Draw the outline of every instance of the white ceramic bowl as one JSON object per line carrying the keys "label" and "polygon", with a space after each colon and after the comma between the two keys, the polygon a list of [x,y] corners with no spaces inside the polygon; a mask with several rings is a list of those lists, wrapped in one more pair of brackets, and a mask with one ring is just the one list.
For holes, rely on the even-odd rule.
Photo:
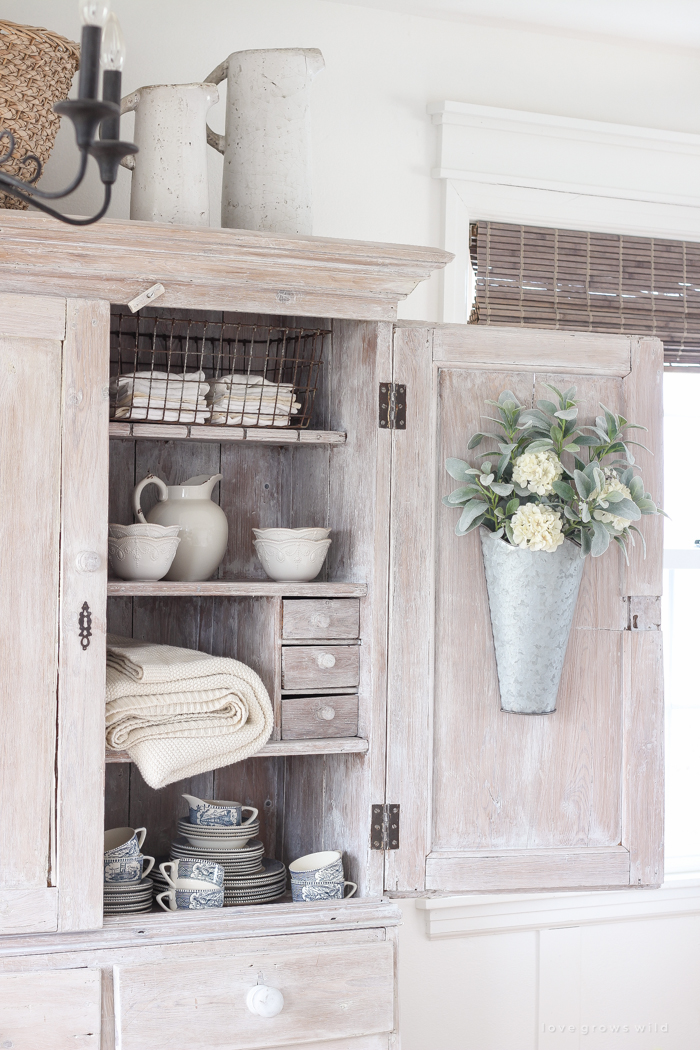
{"label": "white ceramic bowl", "polygon": [[164,577],[172,565],[180,540],[176,537],[155,538],[133,535],[120,538],[108,538],[109,561],[115,574],[123,580],[143,581],[157,581]]}
{"label": "white ceramic bowl", "polygon": [[258,539],[254,544],[258,556],[267,575],[273,580],[283,582],[306,582],[315,579],[320,572],[332,541],[328,539],[317,541],[306,539],[300,539],[281,541]]}
{"label": "white ceramic bowl", "polygon": [[109,538],[126,538],[134,536],[154,538],[158,539],[178,536],[181,529],[180,525],[170,526],[163,526],[156,524],[139,522],[128,526],[117,524],[108,524],[108,534]]}
{"label": "white ceramic bowl", "polygon": [[286,528],[276,528],[252,529],[256,539],[262,539],[276,541],[286,541],[298,539],[303,539],[315,541],[327,540],[332,529],[326,528],[319,528],[309,527],[305,528],[288,529]]}

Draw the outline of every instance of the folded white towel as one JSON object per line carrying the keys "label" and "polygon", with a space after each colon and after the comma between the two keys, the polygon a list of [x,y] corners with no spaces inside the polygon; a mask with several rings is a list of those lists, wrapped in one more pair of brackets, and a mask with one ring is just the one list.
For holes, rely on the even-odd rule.
{"label": "folded white towel", "polygon": [[201,652],[108,635],[107,640],[106,738],[108,749],[127,750],[148,784],[154,788],[240,761],[256,753],[268,740],[273,728],[272,708],[268,694],[259,676],[248,666],[234,659],[215,657]]}

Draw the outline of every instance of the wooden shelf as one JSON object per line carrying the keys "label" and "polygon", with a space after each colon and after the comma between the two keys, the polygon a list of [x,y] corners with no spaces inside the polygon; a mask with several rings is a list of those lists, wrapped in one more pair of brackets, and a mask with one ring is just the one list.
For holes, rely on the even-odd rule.
{"label": "wooden shelf", "polygon": [[[369,740],[359,737],[350,738],[335,738],[308,740],[271,741],[250,758],[263,757],[273,757],[307,755],[366,753],[369,748]],[[132,761],[127,751],[106,751],[105,760],[108,763],[127,763]]]}
{"label": "wooden shelf", "polygon": [[241,442],[280,445],[292,444],[301,445],[340,445],[346,443],[346,434],[342,432],[306,430],[290,428],[259,428],[157,423],[137,423],[112,421],[109,425],[109,435],[114,438],[140,440],[144,439],[159,440],[191,440],[220,443],[225,442]]}
{"label": "wooden shelf", "polygon": [[195,596],[218,597],[291,597],[314,598],[339,597],[364,597],[367,593],[367,584],[340,582],[285,583],[266,580],[250,581],[215,580],[200,582],[178,582],[172,581],[141,582],[110,579],[107,585],[107,596],[158,597],[191,597]]}

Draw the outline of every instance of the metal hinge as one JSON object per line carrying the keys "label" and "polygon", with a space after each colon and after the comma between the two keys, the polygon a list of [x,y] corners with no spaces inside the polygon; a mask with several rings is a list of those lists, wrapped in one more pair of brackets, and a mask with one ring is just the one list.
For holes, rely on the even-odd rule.
{"label": "metal hinge", "polygon": [[406,429],[406,385],[382,382],[379,389],[379,427],[387,429]]}
{"label": "metal hinge", "polygon": [[395,850],[399,848],[400,842],[400,806],[396,804],[372,805],[371,850]]}

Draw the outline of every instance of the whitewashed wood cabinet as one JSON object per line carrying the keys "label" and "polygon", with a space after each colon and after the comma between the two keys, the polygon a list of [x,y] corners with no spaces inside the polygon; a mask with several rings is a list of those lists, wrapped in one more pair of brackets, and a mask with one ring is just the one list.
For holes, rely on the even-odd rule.
{"label": "whitewashed wood cabinet", "polygon": [[[588,415],[600,399],[648,426],[657,457],[642,464],[653,495],[660,496],[660,343],[624,337],[395,323],[396,302],[449,258],[437,250],[117,222],[76,231],[30,213],[5,212],[0,218],[0,408],[3,414],[0,528],[3,759],[0,771],[0,1036],[19,1048],[79,1046],[134,1050],[185,1037],[188,1046],[377,1050],[399,1046],[395,1009],[397,907],[390,897],[455,891],[658,884],[662,876],[660,636],[648,611],[660,593],[660,527],[647,518],[648,559],[623,566],[616,551],[587,565],[557,713],[542,719],[503,714],[499,707],[483,573],[474,536],[459,540],[440,498],[449,487],[443,458],[463,454],[486,397],[508,386],[528,403],[543,382],[576,381]],[[259,323],[314,323],[332,330],[311,427],[304,431],[109,422],[110,312],[158,281],[167,289],[153,311]],[[123,754],[104,753],[104,641],[107,627],[119,633],[236,656],[259,670],[273,699],[276,728],[261,754],[244,762],[153,792]],[[238,799],[260,808],[266,854],[288,861],[314,849],[341,848],[359,896],[333,907],[287,903],[208,913],[102,918],[102,829],[146,825],[148,854],[165,855],[186,793]],[[106,522],[129,521],[132,484],[151,470],[172,484],[198,472],[224,474],[219,498],[230,524],[229,548],[217,577],[202,584],[133,584],[107,579]],[[267,581],[251,550],[251,526],[329,525],[334,540],[323,576],[308,585]],[[272,1023],[246,1012],[244,991],[258,980],[282,988],[286,1008]],[[56,1023],[47,1037],[38,1015],[17,1010],[31,976],[56,1008]]]}

